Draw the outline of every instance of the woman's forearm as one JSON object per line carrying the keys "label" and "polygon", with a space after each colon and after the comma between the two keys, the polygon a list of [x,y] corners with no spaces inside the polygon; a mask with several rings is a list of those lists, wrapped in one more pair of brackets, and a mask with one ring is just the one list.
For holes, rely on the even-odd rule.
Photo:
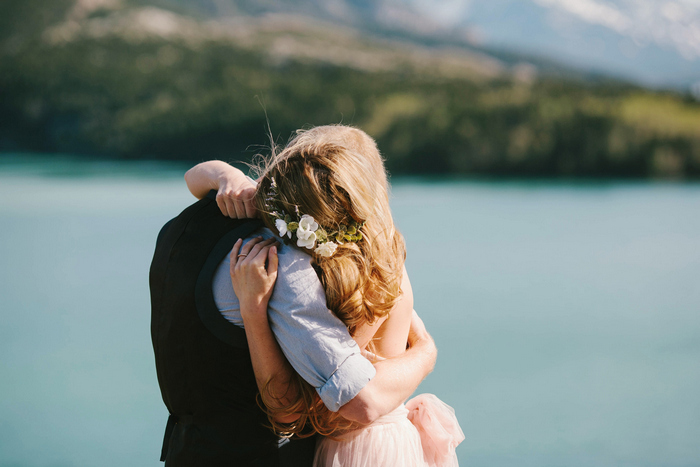
{"label": "woman's forearm", "polygon": [[189,190],[196,198],[200,199],[207,195],[210,190],[218,190],[223,183],[227,180],[247,179],[242,171],[222,161],[213,160],[200,163],[188,170],[185,175],[185,180]]}
{"label": "woman's forearm", "polygon": [[[260,392],[269,396],[264,399],[268,407],[273,412],[277,409],[286,407],[296,400],[298,391],[293,379],[294,371],[284,356],[269,326],[267,319],[257,318],[245,320],[245,330],[257,385]],[[276,421],[283,423],[290,423],[298,419],[297,415],[275,417]],[[266,310],[260,310],[250,314],[254,316],[259,317],[266,315]]]}
{"label": "woman's forearm", "polygon": [[190,191],[197,199],[202,199],[212,189],[217,191],[216,201],[222,213],[226,216],[239,219],[256,217],[257,213],[253,199],[255,195],[256,185],[240,170],[224,162],[215,160],[201,163],[195,166],[185,174],[185,180]]}
{"label": "woman's forearm", "polygon": [[277,277],[278,265],[277,246],[280,246],[275,239],[263,240],[261,235],[250,240],[244,246],[242,239],[238,239],[234,245],[230,255],[230,270],[232,286],[240,304],[240,309],[257,386],[269,411],[271,418],[280,423],[290,423],[296,420],[299,416],[279,415],[280,410],[290,406],[297,396],[297,387],[293,382],[294,371],[284,356],[270,328],[267,312],[268,304]]}

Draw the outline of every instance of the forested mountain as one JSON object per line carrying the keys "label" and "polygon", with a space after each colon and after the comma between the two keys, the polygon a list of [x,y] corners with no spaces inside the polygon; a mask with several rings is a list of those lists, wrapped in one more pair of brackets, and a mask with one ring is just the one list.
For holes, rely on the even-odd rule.
{"label": "forested mountain", "polygon": [[405,21],[421,21],[420,13],[394,9],[393,2],[337,1],[264,2],[223,0],[4,0],[0,10],[0,150],[76,153],[100,157],[206,159],[215,157],[231,160],[250,157],[266,139],[266,110],[273,133],[282,144],[296,127],[341,122],[360,126],[376,138],[393,173],[444,173],[534,176],[697,177],[700,173],[700,104],[691,97],[671,92],[656,92],[618,81],[587,77],[515,54],[496,56],[469,45],[469,37],[440,40],[438,33],[423,37],[382,26],[382,19],[403,12]]}

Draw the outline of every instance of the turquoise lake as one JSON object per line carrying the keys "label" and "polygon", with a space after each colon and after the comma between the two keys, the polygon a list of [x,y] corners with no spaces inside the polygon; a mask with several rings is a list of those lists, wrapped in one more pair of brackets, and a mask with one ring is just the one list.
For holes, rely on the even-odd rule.
{"label": "turquoise lake", "polygon": [[[648,182],[444,181],[394,178],[392,204],[396,222],[407,239],[407,266],[415,294],[415,306],[440,348],[437,366],[418,391],[434,393],[454,407],[467,439],[457,448],[461,465],[473,467],[700,466],[700,184]],[[1,155],[0,172],[0,467],[111,467],[163,465],[158,461],[167,414],[158,391],[149,332],[150,315],[147,274],[158,229],[193,201],[182,180],[185,166],[161,163],[87,162],[76,159]]]}

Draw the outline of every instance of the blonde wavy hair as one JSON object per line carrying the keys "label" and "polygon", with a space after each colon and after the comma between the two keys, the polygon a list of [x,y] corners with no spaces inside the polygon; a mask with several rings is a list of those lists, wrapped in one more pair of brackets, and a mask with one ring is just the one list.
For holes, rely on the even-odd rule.
{"label": "blonde wavy hair", "polygon": [[[274,219],[266,214],[266,197],[273,179],[277,186],[278,198],[292,213],[296,205],[301,213],[311,215],[319,225],[330,231],[353,220],[364,224],[360,230],[363,237],[361,241],[342,243],[331,257],[324,257],[307,250],[312,256],[312,263],[325,290],[327,306],[347,326],[352,336],[361,324],[370,323],[387,315],[399,299],[405,254],[405,244],[402,236],[395,228],[389,205],[387,176],[381,156],[373,139],[361,130],[349,126],[329,125],[302,131],[278,154],[273,150],[271,157],[259,168],[260,176],[255,199],[256,206],[268,227],[275,232]],[[297,375],[293,382],[299,396],[295,402],[281,409],[273,411],[269,409],[272,395],[266,390],[262,391],[261,398],[274,429],[286,435],[309,435],[315,432],[328,436],[353,428],[352,424],[324,406],[313,387]],[[273,420],[276,415],[302,414],[294,424],[282,425]]]}

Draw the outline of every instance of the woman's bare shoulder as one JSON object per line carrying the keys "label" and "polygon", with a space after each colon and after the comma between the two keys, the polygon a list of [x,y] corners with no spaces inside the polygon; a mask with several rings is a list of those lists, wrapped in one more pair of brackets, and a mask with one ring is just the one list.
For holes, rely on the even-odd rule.
{"label": "woman's bare shoulder", "polygon": [[408,275],[404,267],[401,289],[401,297],[389,314],[387,318],[376,332],[374,342],[375,348],[378,354],[384,357],[392,357],[400,354],[405,351],[411,320],[413,309],[413,294]]}

